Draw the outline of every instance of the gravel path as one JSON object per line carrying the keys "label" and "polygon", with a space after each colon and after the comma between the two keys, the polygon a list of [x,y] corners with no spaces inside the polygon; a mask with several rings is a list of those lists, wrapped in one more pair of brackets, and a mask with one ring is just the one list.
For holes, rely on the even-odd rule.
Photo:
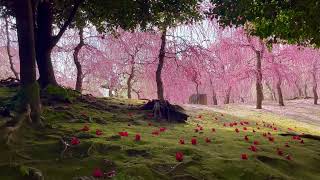
{"label": "gravel path", "polygon": [[313,99],[307,99],[309,100],[302,99],[304,100],[298,100],[286,101],[285,107],[278,106],[276,102],[263,102],[263,109],[259,110],[255,109],[255,104],[235,104],[216,106],[191,105],[183,105],[186,109],[191,111],[196,110],[207,110],[225,113],[245,118],[245,117],[259,113],[265,112],[266,113],[271,113],[279,116],[288,118],[304,123],[308,124],[313,126],[320,131],[320,105],[313,105]]}

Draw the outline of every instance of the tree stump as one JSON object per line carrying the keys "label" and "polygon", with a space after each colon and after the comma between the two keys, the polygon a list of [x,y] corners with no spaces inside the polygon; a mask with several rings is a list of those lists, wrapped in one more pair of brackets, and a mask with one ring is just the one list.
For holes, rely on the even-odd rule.
{"label": "tree stump", "polygon": [[170,104],[168,101],[154,100],[149,100],[146,104],[141,107],[142,110],[152,110],[154,118],[161,120],[165,120],[169,122],[173,122],[184,123],[188,118],[189,117],[185,112],[183,108],[177,105]]}

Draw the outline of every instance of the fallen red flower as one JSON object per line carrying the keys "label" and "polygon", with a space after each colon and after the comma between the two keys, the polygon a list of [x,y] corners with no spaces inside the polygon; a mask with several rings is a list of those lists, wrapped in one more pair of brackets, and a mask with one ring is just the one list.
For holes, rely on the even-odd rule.
{"label": "fallen red flower", "polygon": [[292,160],[292,159],[290,155],[286,155],[286,159],[288,160]]}
{"label": "fallen red flower", "polygon": [[185,144],[185,141],[182,139],[180,139],[179,142],[181,144]]}
{"label": "fallen red flower", "polygon": [[210,143],[211,141],[208,137],[205,139],[206,143]]}
{"label": "fallen red flower", "polygon": [[119,132],[119,135],[123,137],[128,137],[128,132]]}
{"label": "fallen red flower", "polygon": [[244,128],[242,129],[246,131],[248,129],[246,127],[242,127]]}
{"label": "fallen red flower", "polygon": [[259,142],[255,140],[253,143],[255,144],[253,145],[259,145]]}
{"label": "fallen red flower", "polygon": [[226,127],[226,123],[224,123],[223,126]]}
{"label": "fallen red flower", "polygon": [[257,152],[257,150],[256,146],[252,145],[251,144],[250,148],[247,148],[254,152]]}
{"label": "fallen red flower", "polygon": [[103,134],[101,130],[97,129],[96,131],[96,135],[99,136]]}
{"label": "fallen red flower", "polygon": [[239,133],[239,129],[237,127],[235,130],[236,133]]}
{"label": "fallen red flower", "polygon": [[80,140],[76,137],[72,137],[71,140],[71,145],[76,145],[80,144]]}
{"label": "fallen red flower", "polygon": [[86,131],[84,132],[89,131],[89,128],[86,124],[81,130],[82,131]]}
{"label": "fallen red flower", "polygon": [[140,141],[141,139],[141,135],[140,134],[136,134],[135,137],[135,141]]}
{"label": "fallen red flower", "polygon": [[248,159],[248,155],[246,154],[241,154],[241,158],[244,160],[247,160]]}
{"label": "fallen red flower", "polygon": [[183,161],[183,156],[184,156],[182,152],[176,152],[176,160],[180,162]]}
{"label": "fallen red flower", "polygon": [[161,133],[158,131],[153,131],[152,134],[155,135],[159,135]]}
{"label": "fallen red flower", "polygon": [[163,132],[167,130],[166,129],[165,127],[161,127],[159,130],[161,131],[159,132]]}
{"label": "fallen red flower", "polygon": [[197,144],[197,140],[194,138],[192,138],[191,141],[192,145],[196,145]]}
{"label": "fallen red flower", "polygon": [[103,173],[101,169],[97,168],[93,171],[93,175],[92,173],[93,177],[98,178],[99,178],[103,177]]}
{"label": "fallen red flower", "polygon": [[270,142],[274,142],[274,137],[268,137],[268,138]]}
{"label": "fallen red flower", "polygon": [[278,148],[277,153],[279,156],[283,156],[283,151],[279,149]]}
{"label": "fallen red flower", "polygon": [[198,118],[201,119],[202,117],[202,115],[199,115]]}
{"label": "fallen red flower", "polygon": [[249,140],[247,134],[244,138],[246,142],[247,141]]}

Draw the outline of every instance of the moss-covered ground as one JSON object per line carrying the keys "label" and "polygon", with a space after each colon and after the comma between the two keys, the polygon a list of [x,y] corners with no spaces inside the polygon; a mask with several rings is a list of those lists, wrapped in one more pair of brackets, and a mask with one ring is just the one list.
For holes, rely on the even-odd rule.
{"label": "moss-covered ground", "polygon": [[[301,138],[303,143],[299,140],[293,140],[293,136],[281,136],[282,133],[310,134],[317,137],[320,133],[308,127],[297,125],[291,119],[281,120],[275,115],[260,116],[262,114],[252,115],[245,118],[205,110],[189,111],[190,117],[186,124],[174,124],[156,121],[150,116],[150,112],[139,110],[138,107],[145,102],[139,101],[110,98],[103,98],[99,99],[88,96],[82,99],[76,97],[71,102],[46,102],[43,106],[43,112],[46,128],[42,130],[36,130],[26,127],[20,130],[17,135],[19,140],[8,149],[5,145],[0,145],[0,180],[7,180],[26,179],[28,168],[35,168],[41,171],[47,180],[70,180],[76,177],[87,176],[92,176],[93,171],[98,168],[105,172],[116,170],[113,179],[131,180],[136,179],[158,180],[167,179],[251,179],[255,180],[266,179],[298,179],[315,180],[320,179],[320,141],[308,138]],[[63,147],[60,141],[62,137],[66,139],[77,136],[81,143],[73,146],[62,155]],[[7,88],[0,88],[0,99],[2,103],[7,102],[6,98],[11,97],[15,91]],[[182,152],[184,156],[183,162],[176,162],[176,152]],[[254,141],[258,141],[257,152],[253,152],[249,148]],[[128,131],[128,137],[120,137],[119,132]],[[152,132],[158,131],[163,127],[167,129],[155,136]],[[141,134],[141,141],[135,141],[135,134]],[[85,125],[89,127],[89,131],[80,131]],[[101,136],[96,135],[96,129],[103,131]],[[192,137],[198,141],[196,145],[191,144]],[[247,154],[248,160],[242,160],[242,154]],[[7,119],[0,116],[0,125]],[[179,139],[184,139],[185,144],[180,144]],[[212,142],[206,143],[205,138],[209,138]],[[269,137],[274,138],[274,142],[270,141]],[[234,130],[238,127],[239,133]],[[244,140],[246,135],[249,140]],[[292,160],[288,160],[288,154]],[[229,126],[236,123],[238,125]],[[280,156],[278,150],[282,152]]]}

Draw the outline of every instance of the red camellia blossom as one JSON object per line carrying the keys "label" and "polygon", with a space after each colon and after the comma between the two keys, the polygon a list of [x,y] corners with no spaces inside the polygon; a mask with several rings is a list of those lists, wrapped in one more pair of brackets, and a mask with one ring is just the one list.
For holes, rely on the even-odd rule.
{"label": "red camellia blossom", "polygon": [[92,173],[93,177],[98,178],[99,178],[103,177],[103,173],[101,169],[97,168],[93,171],[93,175]]}
{"label": "red camellia blossom", "polygon": [[268,137],[268,138],[270,142],[274,142],[274,137]]}
{"label": "red camellia blossom", "polygon": [[237,127],[235,130],[236,133],[239,133],[239,129]]}
{"label": "red camellia blossom", "polygon": [[192,138],[191,141],[192,145],[196,145],[197,144],[197,140],[194,138]]}
{"label": "red camellia blossom", "polygon": [[247,134],[244,138],[246,142],[247,141],[249,140]]}
{"label": "red camellia blossom", "polygon": [[257,150],[256,146],[252,145],[251,145],[249,149],[254,152],[257,152]]}
{"label": "red camellia blossom", "polygon": [[161,133],[158,131],[153,131],[152,134],[155,135],[159,135]]}
{"label": "red camellia blossom", "polygon": [[181,144],[185,144],[185,141],[182,139],[180,139],[179,142]]}
{"label": "red camellia blossom", "polygon": [[103,134],[102,130],[97,129],[96,131],[96,135],[99,136],[101,136]]}
{"label": "red camellia blossom", "polygon": [[119,135],[123,137],[128,137],[128,132],[119,132]]}
{"label": "red camellia blossom", "polygon": [[244,125],[243,122],[240,122],[240,125]]}
{"label": "red camellia blossom", "polygon": [[210,143],[211,141],[208,137],[205,139],[206,143]]}
{"label": "red camellia blossom", "polygon": [[233,127],[233,123],[230,123],[229,126],[232,127]]}
{"label": "red camellia blossom", "polygon": [[259,145],[259,143],[256,139],[253,143],[255,144],[253,145]]}
{"label": "red camellia blossom", "polygon": [[283,151],[279,149],[278,148],[277,153],[279,156],[283,156]]}
{"label": "red camellia blossom", "polygon": [[292,157],[290,155],[286,155],[286,159],[288,160],[292,160]]}
{"label": "red camellia blossom", "polygon": [[241,158],[244,160],[247,160],[248,159],[248,155],[246,154],[241,154]]}
{"label": "red camellia blossom", "polygon": [[141,139],[141,135],[140,134],[136,134],[135,137],[135,141],[140,141]]}
{"label": "red camellia blossom", "polygon": [[85,132],[88,131],[89,131],[89,127],[86,125],[80,130]]}
{"label": "red camellia blossom", "polygon": [[71,145],[78,145],[80,142],[80,140],[76,137],[72,137],[71,140]]}
{"label": "red camellia blossom", "polygon": [[166,129],[165,127],[161,127],[159,130],[161,131],[159,132],[163,132],[167,130]]}
{"label": "red camellia blossom", "polygon": [[176,152],[176,160],[180,162],[184,160],[183,159],[184,156],[182,152]]}
{"label": "red camellia blossom", "polygon": [[275,127],[272,129],[275,131],[277,131],[277,128]]}

